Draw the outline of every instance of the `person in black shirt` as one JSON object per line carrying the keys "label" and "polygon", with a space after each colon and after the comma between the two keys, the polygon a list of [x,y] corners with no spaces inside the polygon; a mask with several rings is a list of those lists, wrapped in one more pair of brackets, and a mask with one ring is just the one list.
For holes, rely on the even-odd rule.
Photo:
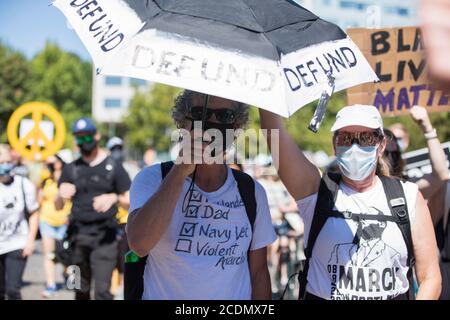
{"label": "person in black shirt", "polygon": [[127,208],[129,207],[129,189],[131,182],[121,163],[113,159],[103,150],[98,147],[100,136],[93,121],[88,118],[83,118],[76,121],[73,128],[73,133],[81,153],[81,157],[63,168],[59,183],[59,193],[55,203],[57,209],[62,208],[65,201],[72,200],[72,207],[69,222],[69,233],[72,244],[72,264],[80,267],[81,279],[81,288],[76,291],[75,299],[80,300],[90,299],[90,285],[92,277],[95,283],[95,300],[110,300],[114,297],[110,292],[111,276],[116,264],[117,254],[117,223],[116,219],[117,205]]}

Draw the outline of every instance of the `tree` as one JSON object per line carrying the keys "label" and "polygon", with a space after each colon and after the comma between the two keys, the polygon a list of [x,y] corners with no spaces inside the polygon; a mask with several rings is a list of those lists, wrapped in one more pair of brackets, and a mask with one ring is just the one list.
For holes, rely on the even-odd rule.
{"label": "tree", "polygon": [[6,129],[9,118],[15,109],[27,101],[31,84],[30,79],[30,67],[25,57],[20,53],[11,49],[0,42],[0,140],[3,144],[7,141],[6,134]]}
{"label": "tree", "polygon": [[345,95],[345,91],[342,91],[334,94],[331,98],[328,105],[324,120],[320,127],[318,132],[314,133],[308,129],[309,124],[314,114],[317,105],[317,101],[311,103],[299,110],[291,117],[285,121],[287,129],[293,138],[302,150],[315,151],[323,150],[328,154],[333,154],[332,140],[330,130],[335,120],[337,112],[344,106],[346,105]]}
{"label": "tree", "polygon": [[139,92],[138,90],[130,103],[129,112],[124,121],[128,131],[125,137],[128,145],[132,148],[136,149],[140,152],[143,152],[150,147],[155,149],[160,152],[167,152],[171,145],[171,132],[176,129],[173,121],[171,117],[171,112],[176,96],[180,93],[181,89],[160,84],[155,84],[152,89],[145,92]]}
{"label": "tree", "polygon": [[[50,103],[61,112],[66,122],[67,131],[69,132],[75,120],[80,117],[91,115],[92,85],[92,66],[90,62],[83,61],[75,54],[63,51],[55,44],[47,43],[44,49],[33,58],[31,62],[31,82],[32,80],[31,95],[32,99]],[[66,146],[70,147],[72,143],[72,136],[68,133],[66,141]]]}
{"label": "tree", "polygon": [[[387,128],[394,123],[400,122],[406,127],[409,133],[410,137],[410,141],[409,146],[407,151],[415,150],[426,147],[426,141],[424,137],[422,132],[418,126],[412,119],[409,115],[402,115],[404,116],[399,116],[388,118],[383,119],[385,127]],[[429,114],[431,122],[434,128],[436,128],[440,142],[442,143],[450,141],[450,128],[449,124],[450,118],[450,113],[446,112],[440,112],[436,113],[431,113]]]}

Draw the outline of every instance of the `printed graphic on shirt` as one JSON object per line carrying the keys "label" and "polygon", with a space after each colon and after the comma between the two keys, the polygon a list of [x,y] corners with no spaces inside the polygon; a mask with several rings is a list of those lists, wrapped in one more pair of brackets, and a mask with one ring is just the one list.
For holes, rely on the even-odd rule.
{"label": "printed graphic on shirt", "polygon": [[[387,225],[387,221],[367,220],[359,220],[354,240],[350,243],[344,243],[336,244],[333,248],[328,263],[327,270],[330,275],[331,283],[331,300],[381,300],[393,298],[393,294],[400,288],[396,288],[396,275],[401,267],[395,265],[400,258],[400,253],[383,241],[382,237]],[[381,211],[371,206],[370,210],[379,215],[384,215]]]}
{"label": "printed graphic on shirt", "polygon": [[179,253],[183,253],[197,256],[210,257],[213,262],[213,266],[224,270],[228,267],[241,265],[247,261],[247,252],[251,236],[251,227],[248,221],[245,223],[240,220],[236,220],[236,214],[231,220],[231,213],[234,209],[244,207],[243,201],[237,195],[235,200],[226,202],[222,200],[216,203],[212,203],[199,191],[193,189],[190,201],[188,194],[184,199],[182,209],[183,218],[180,230],[176,240],[174,250]]}
{"label": "printed graphic on shirt", "polygon": [[0,238],[6,238],[9,236],[18,232],[21,226],[21,220],[16,220],[14,214],[15,213],[18,201],[16,194],[5,193],[0,199],[1,203],[0,204],[1,208],[0,213]]}

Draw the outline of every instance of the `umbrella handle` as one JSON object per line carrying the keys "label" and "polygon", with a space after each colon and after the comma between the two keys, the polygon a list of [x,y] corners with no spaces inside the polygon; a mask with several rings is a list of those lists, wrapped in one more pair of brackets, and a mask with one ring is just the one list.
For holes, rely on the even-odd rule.
{"label": "umbrella handle", "polygon": [[317,133],[324,118],[329,101],[331,96],[334,92],[335,88],[335,78],[332,76],[330,70],[327,74],[328,80],[328,87],[323,91],[319,100],[318,105],[312,118],[308,128],[313,132]]}

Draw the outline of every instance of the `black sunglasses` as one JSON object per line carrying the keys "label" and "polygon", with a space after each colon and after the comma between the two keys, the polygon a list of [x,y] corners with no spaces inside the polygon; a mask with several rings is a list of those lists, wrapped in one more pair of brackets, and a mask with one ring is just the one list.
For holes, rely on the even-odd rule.
{"label": "black sunglasses", "polygon": [[[219,109],[214,109],[206,108],[206,120],[209,120],[212,116],[214,114],[218,122],[225,124],[230,124],[234,123],[236,115],[235,114],[234,110],[225,108]],[[190,112],[191,120],[196,121],[202,121],[203,119],[203,115],[204,107],[200,106],[194,106],[190,107]]]}

